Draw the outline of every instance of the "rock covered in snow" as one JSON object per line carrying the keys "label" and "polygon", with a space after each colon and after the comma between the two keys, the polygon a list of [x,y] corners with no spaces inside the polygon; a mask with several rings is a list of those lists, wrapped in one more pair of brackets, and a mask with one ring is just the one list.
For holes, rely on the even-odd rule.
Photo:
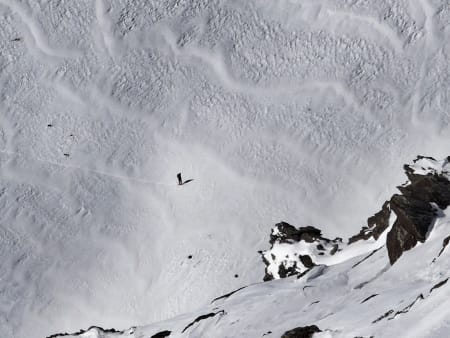
{"label": "rock covered in snow", "polygon": [[285,222],[282,222],[275,225],[271,232],[270,239],[271,249],[261,253],[266,266],[266,273],[264,279],[266,281],[274,279],[286,277],[303,273],[314,266],[320,264],[320,256],[334,255],[339,249],[342,244],[342,239],[338,238],[332,240],[322,237],[321,230],[311,226],[297,228]]}
{"label": "rock covered in snow", "polygon": [[316,333],[321,332],[321,330],[315,325],[309,325],[311,326],[300,327],[290,330],[284,333],[281,337],[282,338],[312,338],[315,332]]}
{"label": "rock covered in snow", "polygon": [[127,330],[121,330],[121,331],[114,329],[105,329],[101,327],[97,326],[92,326],[85,330],[81,330],[75,333],[60,333],[49,336],[47,338],[71,337],[88,338],[102,338],[107,336],[112,338],[115,337],[119,337],[128,336],[133,334],[135,329],[134,327]]}
{"label": "rock covered in snow", "polygon": [[[404,251],[410,250],[419,242],[423,243],[426,239],[440,210],[445,209],[450,203],[450,156],[440,162],[431,157],[418,156],[412,163],[403,166],[409,181],[398,188],[402,194],[394,194],[391,199],[385,202],[379,212],[368,218],[367,225],[361,229],[359,233],[349,238],[348,245],[352,245],[360,241],[383,241],[387,248],[390,263],[394,264]],[[266,266],[265,281],[297,275],[301,276],[306,271],[313,266],[323,264],[327,265],[330,261],[325,258],[339,251],[349,251],[340,238],[331,241],[321,236],[321,231],[313,227],[303,227],[298,229],[287,223],[281,222],[274,227],[270,236],[271,249],[261,253]],[[355,255],[350,253],[347,258]]]}

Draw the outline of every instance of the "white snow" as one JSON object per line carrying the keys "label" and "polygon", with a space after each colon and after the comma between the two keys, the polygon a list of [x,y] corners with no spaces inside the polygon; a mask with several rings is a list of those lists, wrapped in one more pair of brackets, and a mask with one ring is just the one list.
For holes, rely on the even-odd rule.
{"label": "white snow", "polygon": [[[420,154],[441,158],[448,156],[449,126],[449,8],[446,0],[403,1],[273,0],[226,1],[214,0],[76,0],[0,0],[0,295],[0,338],[44,337],[57,332],[74,332],[92,325],[121,328],[148,324],[202,308],[220,294],[262,280],[264,269],[258,250],[266,250],[269,231],[279,220],[321,228],[328,237],[346,237],[358,231],[403,180],[401,166]],[[240,303],[239,307],[253,309],[261,324],[288,310],[269,297],[273,282],[250,291],[274,305],[271,314],[258,312],[253,298]],[[294,325],[313,296],[306,299],[296,289],[297,305],[284,324]],[[327,285],[343,292],[357,275],[339,276],[337,265],[333,267],[336,285]],[[328,328],[327,313],[312,313],[304,322],[324,317],[322,326]],[[176,173],[195,180],[182,187],[177,186]],[[400,323],[382,337],[396,336]],[[436,318],[444,305],[433,305]],[[290,280],[277,285],[291,289]],[[379,315],[379,306],[366,316]],[[276,334],[290,327],[276,326]],[[259,328],[246,336],[260,336]],[[228,325],[226,315],[217,321]],[[338,305],[329,304],[330,312]]]}
{"label": "white snow", "polygon": [[432,174],[438,175],[442,175],[450,179],[449,159],[448,158],[441,160],[436,160],[429,158],[424,157],[414,162],[410,167],[413,171],[414,174],[423,175]]}

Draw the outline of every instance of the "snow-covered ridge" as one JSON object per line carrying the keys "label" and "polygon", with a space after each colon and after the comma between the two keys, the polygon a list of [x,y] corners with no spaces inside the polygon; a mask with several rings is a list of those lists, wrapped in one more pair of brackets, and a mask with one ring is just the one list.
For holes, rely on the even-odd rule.
{"label": "snow-covered ridge", "polygon": [[344,244],[340,238],[333,240],[322,237],[321,231],[313,227],[304,227],[297,229],[291,225],[284,222],[277,224],[272,230],[270,242],[271,248],[261,254],[266,265],[266,281],[275,278],[282,278],[294,275],[299,275],[316,265],[333,265],[380,248],[386,244],[392,265],[401,256],[403,252],[412,248],[419,242],[424,242],[439,209],[445,209],[450,203],[449,158],[439,161],[431,157],[419,156],[412,163],[404,166],[405,172],[410,180],[399,188],[402,194],[394,194],[390,200],[385,202],[379,212],[368,218],[368,225],[362,228],[359,233],[349,238],[348,244]]}
{"label": "snow-covered ridge", "polygon": [[405,169],[408,174],[423,175],[440,175],[450,180],[450,156],[442,160],[437,160],[431,157],[422,156],[418,156],[413,162],[413,164],[405,165]]}
{"label": "snow-covered ridge", "polygon": [[323,237],[319,229],[312,227],[296,228],[283,221],[273,228],[270,239],[273,248],[261,253],[266,264],[266,282],[241,288],[212,301],[210,307],[163,322],[124,331],[106,330],[96,327],[70,335],[53,335],[52,338],[64,336],[88,338],[125,337],[139,338],[190,337],[270,337],[294,338],[305,337],[324,338],[367,337],[447,337],[450,310],[443,300],[450,295],[450,290],[447,286],[450,268],[447,246],[450,241],[450,218],[445,209],[450,203],[450,184],[445,168],[448,162],[418,156],[412,165],[404,165],[410,182],[398,188],[402,194],[396,194],[388,201],[383,204],[382,210],[368,219],[368,225],[346,243],[339,238],[332,240]]}

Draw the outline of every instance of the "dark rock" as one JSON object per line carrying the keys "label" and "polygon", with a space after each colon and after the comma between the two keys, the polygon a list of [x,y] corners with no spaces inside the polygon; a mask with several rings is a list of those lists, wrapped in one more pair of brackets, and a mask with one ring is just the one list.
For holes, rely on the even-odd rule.
{"label": "dark rock", "polygon": [[430,289],[430,293],[434,290],[441,287],[447,283],[449,278],[446,279],[440,282],[435,285]]}
{"label": "dark rock", "polygon": [[248,286],[243,286],[245,287],[242,287],[238,289],[226,294],[216,298],[211,301],[211,303],[213,303],[218,300],[227,298],[239,291],[247,287]]}
{"label": "dark rock", "polygon": [[378,322],[387,317],[395,311],[391,309],[391,310],[388,311],[373,321],[372,324],[374,324]]}
{"label": "dark rock", "polygon": [[449,243],[450,241],[450,236],[446,237],[443,241],[442,248],[439,253],[438,256],[439,257],[443,252]]}
{"label": "dark rock", "polygon": [[186,326],[182,331],[183,334],[188,328],[189,328],[196,323],[206,319],[209,318],[213,317],[219,314],[222,315],[226,314],[224,313],[226,312],[222,310],[217,312],[213,312],[203,315],[199,316],[193,321]]}
{"label": "dark rock", "polygon": [[295,328],[284,333],[281,337],[282,338],[312,338],[314,334],[314,333],[323,332],[315,325],[310,325],[312,326],[299,327]]}
{"label": "dark rock", "polygon": [[[422,169],[422,173],[416,173],[417,166],[422,164],[417,162],[424,159],[432,161],[436,161],[431,157],[418,156],[413,165],[404,165],[405,172],[409,180],[407,184],[398,187],[401,193],[393,195],[389,201],[385,202],[381,210],[373,216],[368,219],[368,226],[362,228],[359,234],[352,236],[349,240],[349,244],[353,243],[359,240],[366,240],[372,237],[376,240],[389,226],[389,220],[392,212],[396,215],[396,219],[391,229],[387,235],[386,244],[390,262],[392,265],[398,260],[402,253],[415,247],[418,242],[424,242],[433,225],[434,221],[438,214],[438,210],[434,205],[441,209],[445,209],[450,203],[450,182],[443,173],[432,166]],[[441,163],[436,162],[436,167],[441,166]]]}
{"label": "dark rock", "polygon": [[356,263],[352,266],[352,269],[359,265],[360,264],[368,259],[375,254],[375,253],[383,248],[383,246],[379,248],[375,250],[374,250],[368,255],[361,260]]}
{"label": "dark rock", "polygon": [[310,256],[306,255],[300,255],[299,257],[301,261],[306,268],[310,268],[314,266],[316,266],[315,265],[312,260]]}
{"label": "dark rock", "polygon": [[362,304],[375,297],[379,295],[378,294],[374,294],[364,299],[361,303]]}
{"label": "dark rock", "polygon": [[[284,278],[292,276],[297,274],[298,273],[297,269],[297,265],[295,261],[292,266],[287,268],[283,264],[279,265],[278,273],[280,277],[280,278]],[[265,281],[273,279],[273,276],[269,275],[266,279],[267,273],[266,271],[266,276],[264,277],[264,281]]]}
{"label": "dark rock", "polygon": [[408,313],[411,308],[420,300],[424,300],[424,298],[422,294],[420,294],[413,302],[401,310],[397,311],[392,317],[388,318],[388,320],[392,320],[393,319],[397,316],[401,314]]}
{"label": "dark rock", "polygon": [[83,330],[83,329],[77,332],[73,333],[66,333],[68,332],[62,333],[54,334],[46,338],[54,338],[72,335],[73,336],[79,336],[83,334],[92,330],[97,330],[101,332],[102,333],[113,333],[122,334],[126,331],[121,331],[114,329],[104,329],[100,327],[96,326],[92,326],[87,329],[88,330]]}
{"label": "dark rock", "polygon": [[270,244],[274,244],[277,240],[280,243],[290,243],[302,241],[302,240],[306,242],[311,243],[316,239],[321,238],[321,230],[311,226],[297,228],[285,222],[280,222],[274,226],[278,229],[278,233],[271,234],[270,239]]}
{"label": "dark rock", "polygon": [[359,240],[366,240],[372,237],[377,240],[381,234],[387,229],[389,225],[390,209],[389,205],[389,201],[386,201],[383,205],[381,210],[374,215],[368,218],[367,223],[369,224],[361,229],[360,233],[349,238],[349,244],[353,243]]}
{"label": "dark rock", "polygon": [[419,242],[423,243],[436,215],[436,211],[432,208],[430,204],[419,199],[406,197],[401,195],[394,195],[391,200],[391,206],[397,217],[390,232],[388,233],[386,242],[390,263],[394,264],[397,259],[401,256],[403,252],[412,249]]}
{"label": "dark rock", "polygon": [[[339,251],[339,246],[342,242],[342,238],[337,238],[332,240],[322,237],[321,230],[311,226],[297,228],[285,222],[281,222],[276,224],[271,233],[270,238],[271,249],[260,252],[263,260],[266,265],[266,273],[264,277],[264,281],[268,281],[277,278],[283,278],[295,275],[300,276],[316,265],[314,257],[326,255],[332,255]],[[311,249],[311,254],[300,254],[295,252],[291,254],[288,252],[278,257],[271,251],[275,246],[287,244],[293,244],[303,242]],[[273,276],[271,271],[277,271],[276,276]]]}
{"label": "dark rock", "polygon": [[171,332],[166,330],[167,331],[162,331],[151,336],[150,338],[164,338],[170,336]]}

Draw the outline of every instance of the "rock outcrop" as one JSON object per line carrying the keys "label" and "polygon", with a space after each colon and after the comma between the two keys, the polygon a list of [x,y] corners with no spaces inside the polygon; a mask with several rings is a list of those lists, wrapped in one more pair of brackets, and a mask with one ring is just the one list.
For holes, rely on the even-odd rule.
{"label": "rock outcrop", "polygon": [[266,265],[266,271],[264,281],[268,281],[277,278],[283,278],[294,275],[300,274],[320,263],[322,257],[333,255],[339,250],[343,240],[339,238],[332,240],[322,237],[321,230],[310,226],[297,228],[285,222],[282,222],[275,225],[270,236],[271,249],[262,252],[262,258]]}
{"label": "rock outcrop", "polygon": [[281,337],[282,338],[312,338],[314,334],[314,333],[323,332],[315,325],[310,325],[312,326],[299,327],[295,328],[284,333]]}
{"label": "rock outcrop", "polygon": [[[403,166],[409,181],[398,188],[401,194],[394,194],[390,199],[384,203],[380,211],[368,218],[367,225],[362,228],[359,233],[349,238],[348,245],[361,241],[369,241],[376,242],[384,233],[386,239],[385,243],[391,265],[395,263],[404,252],[416,246],[418,242],[424,243],[433,226],[435,219],[443,209],[450,205],[450,156],[441,162],[430,157],[418,156],[412,164]],[[277,278],[282,278],[294,275],[300,275],[315,265],[323,264],[325,257],[333,255],[338,251],[346,249],[340,238],[332,240],[322,237],[320,230],[310,226],[297,228],[285,222],[280,222],[274,227],[270,236],[271,249],[262,252],[263,261],[266,265],[265,281]],[[444,248],[446,244],[444,240]]]}
{"label": "rock outcrop", "polygon": [[402,194],[394,194],[389,201],[385,202],[381,211],[368,219],[368,227],[363,228],[359,234],[350,238],[349,243],[367,239],[371,237],[378,238],[382,232],[386,231],[390,226],[389,222],[393,213],[395,217],[392,227],[388,232],[386,242],[390,263],[394,264],[404,252],[413,248],[419,242],[424,242],[440,209],[444,209],[450,204],[449,157],[442,161],[438,161],[430,157],[419,156],[411,165],[405,165],[404,169],[409,181],[398,188]]}

